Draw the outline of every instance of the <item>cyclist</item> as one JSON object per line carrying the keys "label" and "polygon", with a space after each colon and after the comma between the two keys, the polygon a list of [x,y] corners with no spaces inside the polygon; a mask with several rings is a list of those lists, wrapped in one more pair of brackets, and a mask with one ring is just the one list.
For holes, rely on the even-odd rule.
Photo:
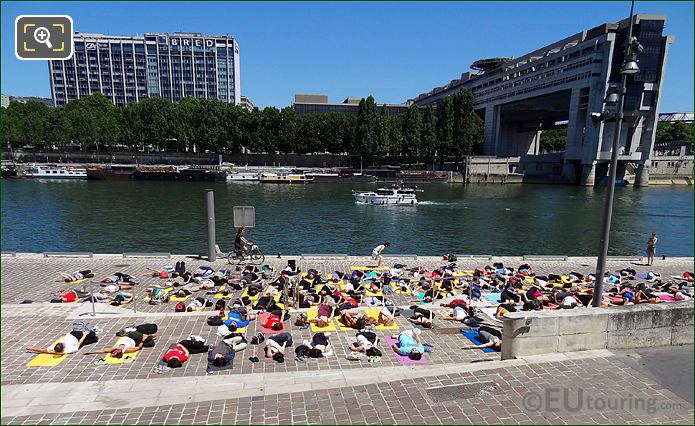
{"label": "cyclist", "polygon": [[244,237],[244,229],[240,228],[237,233],[235,239],[235,252],[240,256],[246,256],[248,253],[248,246],[252,243]]}

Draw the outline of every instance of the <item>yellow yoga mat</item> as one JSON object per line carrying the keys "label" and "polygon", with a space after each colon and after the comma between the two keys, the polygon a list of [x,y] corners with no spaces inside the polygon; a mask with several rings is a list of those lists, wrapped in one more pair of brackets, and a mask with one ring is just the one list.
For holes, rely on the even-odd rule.
{"label": "yellow yoga mat", "polygon": [[366,291],[365,295],[368,297],[370,297],[383,296],[383,292],[380,290],[376,292]]}
{"label": "yellow yoga mat", "polygon": [[406,286],[406,290],[404,291],[401,290],[401,286],[400,286],[393,284],[392,285],[392,286],[394,289],[395,294],[404,295],[411,295],[411,291],[409,287]]}
{"label": "yellow yoga mat", "polygon": [[169,300],[173,302],[183,302],[187,300],[189,296],[179,297],[171,295]]}
{"label": "yellow yoga mat", "polygon": [[[110,353],[105,356],[106,364],[118,364],[134,362],[136,358],[140,351],[128,353],[124,353],[122,358],[118,358],[112,357]],[[124,337],[120,337],[117,341],[115,347],[119,345],[123,338]]]}
{"label": "yellow yoga mat", "polygon": [[[378,320],[379,314],[381,310],[382,309],[367,309],[363,312],[368,316],[374,318]],[[387,326],[380,324],[375,327],[375,329],[380,330],[399,330],[399,327],[395,322],[389,326]]]}
{"label": "yellow yoga mat", "polygon": [[351,270],[366,271],[364,270],[382,271],[386,271],[390,269],[387,267],[378,267],[360,266],[351,266]]}
{"label": "yellow yoga mat", "polygon": [[[37,354],[31,361],[26,364],[27,367],[45,367],[56,366],[60,364],[68,355],[39,354]],[[59,343],[62,338],[62,336],[46,348],[54,349],[55,344]]]}
{"label": "yellow yoga mat", "polygon": [[215,299],[221,299],[225,297],[229,297],[233,296],[229,292],[228,296],[223,296],[222,292],[225,290],[226,286],[222,285],[224,286],[220,286],[217,293],[212,297]]}
{"label": "yellow yoga mat", "polygon": [[337,323],[338,327],[341,331],[358,331],[351,327],[348,327],[343,324],[338,317],[336,317],[335,322]]}
{"label": "yellow yoga mat", "polygon": [[254,296],[249,296],[248,292],[248,288],[249,287],[245,288],[241,296],[242,298],[244,297],[248,297],[249,299],[250,300],[255,301],[259,298],[261,294],[260,292],[258,293]]}
{"label": "yellow yoga mat", "polygon": [[[330,320],[328,326],[324,327],[319,327],[313,323],[310,324],[311,330],[314,332],[322,332],[337,331],[333,320]],[[311,310],[306,311],[307,317],[309,320],[317,318],[318,310]]]}

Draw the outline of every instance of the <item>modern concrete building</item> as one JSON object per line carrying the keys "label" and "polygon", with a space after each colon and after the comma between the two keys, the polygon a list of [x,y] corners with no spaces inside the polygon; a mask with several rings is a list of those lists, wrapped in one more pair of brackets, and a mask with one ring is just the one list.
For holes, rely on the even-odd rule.
{"label": "modern concrete building", "polygon": [[240,104],[240,84],[239,47],[235,39],[229,36],[210,36],[197,33],[147,33],[141,36],[115,36],[75,32],[74,38],[74,56],[68,61],[49,61],[51,88],[55,106],[62,107],[68,102],[100,91],[115,104],[120,105],[138,101],[150,96],[158,96],[177,101],[187,96],[199,98],[212,98],[235,104]]}
{"label": "modern concrete building", "polygon": [[8,95],[2,94],[1,95],[1,106],[2,108],[6,108],[9,106],[10,98]]}
{"label": "modern concrete building", "polygon": [[248,111],[252,111],[255,107],[255,105],[251,102],[249,98],[245,96],[241,96],[239,105],[248,110]]}
{"label": "modern concrete building", "polygon": [[[297,115],[302,116],[314,113],[330,113],[334,112],[347,114],[357,116],[359,108],[359,104],[362,98],[352,97],[348,97],[341,103],[328,103],[328,95],[312,94],[296,94],[293,105],[293,109]],[[400,104],[380,104],[378,108],[386,107],[388,115],[396,115],[407,111],[408,106]]]}
{"label": "modern concrete building", "polygon": [[[592,113],[604,112],[604,102],[609,86],[620,83],[619,70],[623,57],[629,19],[615,23],[606,23],[578,33],[557,42],[514,59],[500,58],[478,61],[471,66],[477,73],[465,72],[460,78],[410,100],[419,106],[435,104],[442,98],[466,88],[474,94],[477,112],[484,118],[484,154],[500,157],[538,156],[543,130],[555,127],[557,123],[567,122],[567,145],[559,168],[566,180],[591,185],[606,176],[616,122],[592,120]],[[673,36],[663,36],[665,17],[653,15],[637,15],[634,19],[634,34],[645,49],[639,56],[640,72],[629,77],[625,103],[625,118],[620,140],[619,177],[623,175],[626,167],[637,168],[635,185],[647,185],[651,153],[653,149],[660,97],[670,43],[674,42]]]}

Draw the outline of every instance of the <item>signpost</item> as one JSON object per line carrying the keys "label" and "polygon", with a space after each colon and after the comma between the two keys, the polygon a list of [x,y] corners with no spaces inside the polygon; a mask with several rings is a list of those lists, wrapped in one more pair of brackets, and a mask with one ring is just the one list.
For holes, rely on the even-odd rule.
{"label": "signpost", "polygon": [[233,206],[234,222],[234,228],[255,228],[255,207],[251,206]]}

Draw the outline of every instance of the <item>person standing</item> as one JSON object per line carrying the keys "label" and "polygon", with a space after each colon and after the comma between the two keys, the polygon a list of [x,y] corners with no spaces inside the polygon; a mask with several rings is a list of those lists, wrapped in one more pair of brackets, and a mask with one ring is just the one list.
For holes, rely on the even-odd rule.
{"label": "person standing", "polygon": [[378,261],[378,263],[377,267],[379,268],[382,266],[383,258],[381,254],[385,248],[390,247],[390,243],[388,242],[384,242],[384,243],[374,248],[372,252],[372,259]]}
{"label": "person standing", "polygon": [[656,232],[652,232],[650,238],[647,242],[647,247],[646,251],[647,255],[647,265],[651,266],[652,265],[654,260],[655,252],[657,241],[658,240]]}

